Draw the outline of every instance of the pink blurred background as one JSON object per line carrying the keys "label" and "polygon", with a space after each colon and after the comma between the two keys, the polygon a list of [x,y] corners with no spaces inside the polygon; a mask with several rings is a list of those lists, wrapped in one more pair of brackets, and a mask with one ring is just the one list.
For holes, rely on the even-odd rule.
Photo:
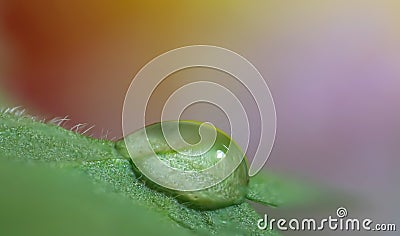
{"label": "pink blurred background", "polygon": [[[111,136],[121,137],[121,115],[124,96],[133,77],[149,60],[169,50],[186,45],[207,44],[225,47],[242,55],[255,65],[267,81],[275,101],[278,122],[276,144],[265,168],[286,172],[299,173],[359,194],[369,203],[364,216],[400,224],[399,190],[400,144],[400,1],[268,1],[251,4],[243,2],[183,1],[142,3],[131,1],[28,1],[2,0],[0,4],[0,100],[11,106],[21,105],[31,113],[47,117],[69,116],[74,123],[96,124],[92,134],[99,137],[103,130],[111,130]],[[206,119],[207,107],[189,110],[190,117]],[[223,119],[217,119],[217,126],[224,126]]]}

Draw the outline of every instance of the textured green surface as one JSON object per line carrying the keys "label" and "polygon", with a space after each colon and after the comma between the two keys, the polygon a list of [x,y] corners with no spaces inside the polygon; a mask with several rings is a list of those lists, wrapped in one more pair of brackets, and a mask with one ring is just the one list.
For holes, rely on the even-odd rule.
{"label": "textured green surface", "polygon": [[[3,112],[0,116],[0,156],[6,159],[21,160],[25,163],[29,162],[54,165],[70,171],[78,170],[99,186],[104,186],[105,191],[98,193],[99,197],[105,194],[116,194],[130,203],[129,210],[138,205],[152,214],[157,215],[154,222],[169,222],[170,226],[175,230],[179,229],[184,233],[183,229],[189,229],[193,232],[200,234],[221,234],[225,233],[231,235],[273,235],[277,233],[257,230],[256,223],[259,217],[248,203],[238,205],[211,211],[200,211],[185,207],[174,198],[149,188],[140,180],[141,176],[135,176],[130,161],[122,158],[114,148],[114,142],[89,138],[54,125],[37,122],[28,117],[17,116],[11,113]],[[81,201],[82,207],[77,206],[76,213],[77,217],[85,208],[85,201]],[[141,214],[134,215],[131,221],[135,221]],[[11,176],[8,187],[12,187],[13,180]],[[64,227],[76,227],[67,223]],[[8,214],[2,211],[2,218]],[[103,214],[94,210],[93,214]],[[39,222],[45,227],[47,222]],[[161,227],[159,233],[164,233]],[[29,199],[24,204],[29,204]],[[51,194],[47,198],[52,199]],[[86,213],[90,219],[90,213]],[[133,233],[135,228],[131,227]],[[19,174],[24,174],[22,170]],[[6,187],[5,191],[10,191]]]}
{"label": "textured green surface", "polygon": [[117,158],[118,152],[113,148],[115,143],[105,140],[99,140],[86,137],[58,126],[34,121],[31,117],[18,116],[8,112],[2,112],[0,115],[0,153],[10,157],[24,160],[36,160],[50,162],[78,162],[113,158]]}
{"label": "textured green surface", "polygon": [[321,201],[320,197],[324,195],[329,196],[324,194],[325,190],[321,188],[318,188],[314,185],[311,187],[299,180],[297,181],[289,180],[285,177],[281,176],[268,174],[263,172],[261,172],[251,178],[249,185],[249,189],[247,195],[248,199],[262,204],[277,207],[284,206],[286,207],[291,206],[295,206],[319,202]]}

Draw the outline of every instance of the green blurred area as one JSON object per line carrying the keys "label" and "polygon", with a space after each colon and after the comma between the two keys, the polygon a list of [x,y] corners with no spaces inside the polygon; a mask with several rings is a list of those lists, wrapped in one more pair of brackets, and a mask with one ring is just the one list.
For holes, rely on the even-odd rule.
{"label": "green blurred area", "polygon": [[0,235],[157,235],[161,233],[167,235],[188,235],[189,231],[166,222],[165,218],[140,206],[134,204],[126,199],[106,191],[101,187],[93,184],[79,173],[71,170],[55,169],[36,164],[24,164],[3,160],[0,156]]}

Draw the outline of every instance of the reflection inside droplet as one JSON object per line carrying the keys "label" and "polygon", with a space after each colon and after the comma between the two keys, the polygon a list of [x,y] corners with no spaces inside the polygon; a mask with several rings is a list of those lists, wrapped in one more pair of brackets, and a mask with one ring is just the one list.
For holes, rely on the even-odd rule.
{"label": "reflection inside droplet", "polygon": [[224,158],[225,157],[225,153],[223,151],[219,150],[217,150],[216,155],[217,158],[220,159]]}

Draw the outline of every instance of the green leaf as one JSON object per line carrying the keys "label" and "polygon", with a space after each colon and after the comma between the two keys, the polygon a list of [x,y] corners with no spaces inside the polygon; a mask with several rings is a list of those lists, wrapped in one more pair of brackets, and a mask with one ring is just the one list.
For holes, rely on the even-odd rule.
{"label": "green leaf", "polygon": [[114,148],[114,143],[107,140],[101,140],[89,138],[74,132],[67,130],[55,125],[35,121],[34,117],[19,116],[9,112],[0,112],[0,153],[13,159],[28,160],[36,160],[44,162],[79,162],[115,158],[119,155]]}
{"label": "green leaf", "polygon": [[261,172],[250,178],[249,186],[249,190],[246,197],[250,200],[266,205],[274,207],[280,207],[285,206],[285,207],[297,205],[312,204],[317,202],[321,202],[321,198],[328,196],[327,191],[309,183],[307,184],[299,180],[295,181],[286,177],[280,176],[276,174],[268,174],[264,172]]}
{"label": "green leaf", "polygon": [[189,231],[171,224],[158,213],[149,211],[144,207],[115,194],[107,193],[103,187],[94,185],[86,177],[76,171],[51,168],[40,165],[24,165],[11,162],[0,159],[0,184],[1,188],[0,205],[0,235],[123,235],[159,235],[159,231],[169,235],[188,235]]}
{"label": "green leaf", "polygon": [[[256,225],[259,216],[248,203],[211,211],[202,211],[191,209],[177,202],[175,198],[168,196],[163,193],[148,188],[133,171],[131,161],[122,158],[115,149],[113,141],[93,139],[51,124],[47,124],[35,121],[30,117],[18,116],[8,112],[2,112],[0,116],[0,158],[19,160],[25,163],[30,162],[62,167],[63,170],[72,172],[79,171],[85,174],[86,178],[92,183],[104,190],[95,196],[86,197],[95,199],[100,198],[104,195],[114,194],[125,200],[123,205],[132,210],[139,206],[155,216],[155,222],[169,222],[170,227],[176,230],[184,228],[200,234],[225,234],[232,235],[233,231],[237,235],[277,235],[277,232],[265,231],[260,231]],[[81,203],[76,201],[75,208],[71,208],[69,212],[78,218],[81,213],[87,218],[95,217],[106,214],[117,215],[119,213],[100,210],[93,211],[93,215],[84,207],[86,203],[84,199]],[[60,204],[63,204],[64,200],[75,196],[74,190],[68,189],[63,193],[64,199],[57,195],[46,194],[46,189],[41,188],[41,199],[45,202],[54,200],[54,197],[60,199]],[[134,215],[121,216],[132,222],[141,217],[143,210]],[[10,183],[2,190],[9,191],[14,180],[12,176],[6,179]],[[46,221],[35,221],[35,226],[39,227],[48,225]],[[32,205],[28,196],[22,206]],[[35,189],[27,189],[22,194],[27,195]],[[54,217],[61,217],[63,212],[54,213]],[[32,211],[40,211],[41,207],[36,208],[28,208]],[[0,211],[1,217],[7,217],[7,213]],[[14,175],[23,175],[25,171],[21,170]],[[65,223],[66,228],[76,226]],[[9,200],[0,197],[0,201],[4,202]],[[113,205],[109,201],[103,204],[110,204],[111,209]],[[160,228],[158,232],[164,233],[164,229]],[[10,224],[5,228],[9,228],[14,224]],[[13,207],[8,212],[14,212]],[[132,226],[132,233],[136,228]],[[83,229],[86,224],[82,224]]]}

